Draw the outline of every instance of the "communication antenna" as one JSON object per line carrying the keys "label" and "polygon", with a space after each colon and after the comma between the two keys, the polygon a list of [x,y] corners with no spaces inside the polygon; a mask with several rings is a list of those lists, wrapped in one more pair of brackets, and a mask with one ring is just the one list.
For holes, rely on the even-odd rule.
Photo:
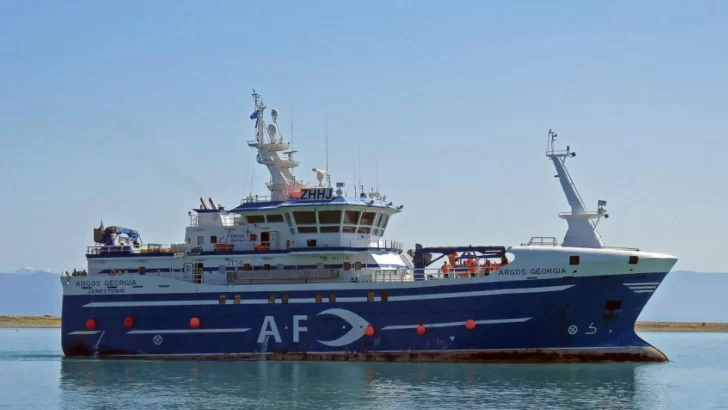
{"label": "communication antenna", "polygon": [[327,182],[327,187],[331,188],[330,179],[329,156],[328,149],[328,138],[327,117],[327,113],[325,113],[325,164],[327,172],[326,178]]}
{"label": "communication antenna", "polygon": [[377,192],[379,191],[378,186],[378,158],[375,162],[375,187]]}
{"label": "communication antenna", "polygon": [[[357,140],[358,159],[358,176],[359,178],[358,183],[361,187],[361,161],[360,142],[358,141]],[[362,187],[362,191],[363,193],[363,189]]]}
{"label": "communication antenna", "polygon": [[293,106],[292,101],[291,99],[290,106],[291,109],[290,114],[290,144],[292,148],[293,140]]}

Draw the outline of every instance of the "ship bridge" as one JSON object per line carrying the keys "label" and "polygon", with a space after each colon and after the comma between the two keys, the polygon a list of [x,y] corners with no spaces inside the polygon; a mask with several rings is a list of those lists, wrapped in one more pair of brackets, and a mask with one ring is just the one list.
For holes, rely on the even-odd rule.
{"label": "ship bridge", "polygon": [[401,244],[382,240],[392,215],[401,212],[402,206],[395,206],[378,198],[371,198],[366,195],[358,197],[347,197],[340,190],[335,193],[332,188],[304,188],[299,198],[291,198],[285,201],[273,201],[268,198],[246,198],[242,204],[230,211],[205,207],[195,209],[196,215],[191,215],[190,225],[187,229],[186,242],[203,252],[218,249],[248,251],[293,251],[305,248],[308,252],[319,248],[323,251],[370,248],[387,249],[401,251]]}

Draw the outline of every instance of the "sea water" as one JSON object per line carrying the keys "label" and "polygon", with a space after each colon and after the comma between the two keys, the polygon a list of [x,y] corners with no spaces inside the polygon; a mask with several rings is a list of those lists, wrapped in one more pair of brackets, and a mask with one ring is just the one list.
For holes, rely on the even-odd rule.
{"label": "sea water", "polygon": [[668,364],[560,364],[538,365],[321,362],[163,361],[64,359],[60,350],[60,329],[0,329],[0,408],[15,409],[292,409],[509,409],[728,409],[728,333],[642,333],[643,338],[659,347],[671,360]]}

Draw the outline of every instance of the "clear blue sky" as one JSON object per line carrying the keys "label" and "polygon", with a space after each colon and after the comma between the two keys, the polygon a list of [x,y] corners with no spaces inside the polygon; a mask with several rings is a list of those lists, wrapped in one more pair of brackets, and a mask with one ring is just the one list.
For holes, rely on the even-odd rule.
{"label": "clear blue sky", "polygon": [[606,198],[611,216],[600,228],[607,244],[673,253],[681,259],[676,268],[727,272],[724,263],[728,169],[728,3],[722,1],[510,2],[424,1],[314,2],[171,1],[137,2],[81,1],[4,1],[0,8],[0,271],[26,266],[64,270],[85,266],[84,252],[99,221],[138,229],[147,243],[182,241],[188,213],[203,195],[231,207],[250,191],[265,194],[266,169],[254,163],[245,141],[253,137],[251,90],[254,86],[287,125],[293,107],[295,148],[300,149],[298,175],[313,182],[312,167],[324,167],[324,115],[328,115],[331,179],[352,185],[358,143],[361,147],[363,182],[368,190],[373,184],[405,210],[391,221],[387,238],[414,244],[519,244],[534,236],[563,236],[566,225],[555,214],[569,209],[544,153],[547,131],[552,127],[578,154],[569,168],[589,208]]}

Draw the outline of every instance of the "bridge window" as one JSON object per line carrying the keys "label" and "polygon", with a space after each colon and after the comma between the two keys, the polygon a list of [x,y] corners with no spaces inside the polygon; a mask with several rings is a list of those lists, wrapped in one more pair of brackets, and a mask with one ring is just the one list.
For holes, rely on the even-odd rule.
{"label": "bridge window", "polygon": [[316,224],[316,213],[313,211],[294,211],[293,214],[296,224]]}
{"label": "bridge window", "polygon": [[214,244],[217,243],[217,236],[214,235],[210,237],[210,243]]}
{"label": "bridge window", "polygon": [[344,224],[350,224],[354,225],[358,224],[360,212],[359,211],[351,210],[346,210],[344,216]]}
{"label": "bridge window", "polygon": [[340,231],[340,227],[338,225],[336,226],[322,226],[319,228],[321,233],[337,233]]}
{"label": "bridge window", "polygon": [[355,233],[356,229],[356,227],[354,226],[345,226],[342,228],[342,232],[347,233]]}
{"label": "bridge window", "polygon": [[375,221],[374,226],[380,226],[382,217],[383,214],[379,213],[377,213],[377,217]]}
{"label": "bridge window", "polygon": [[389,219],[389,215],[383,215],[382,221],[381,223],[381,227],[385,230]]}
{"label": "bridge window", "polygon": [[373,225],[374,220],[376,215],[376,213],[372,212],[364,212],[361,218],[361,220],[360,225],[364,225],[369,226]]}
{"label": "bridge window", "polygon": [[341,220],[341,210],[327,210],[325,211],[319,211],[318,214],[319,224],[334,224],[338,225]]}
{"label": "bridge window", "polygon": [[267,215],[267,222],[272,223],[276,223],[283,222],[283,216],[280,214],[269,214],[271,215]]}
{"label": "bridge window", "polygon": [[383,233],[384,232],[380,229],[376,229],[373,231],[374,235],[381,236]]}
{"label": "bridge window", "polygon": [[569,257],[569,261],[570,265],[579,265],[580,263],[580,256],[576,255],[573,255]]}
{"label": "bridge window", "polygon": [[368,234],[370,233],[371,228],[367,227],[359,227],[357,231],[357,233]]}
{"label": "bridge window", "polygon": [[253,224],[260,223],[264,223],[265,221],[265,219],[263,215],[247,215],[246,218],[247,222]]}
{"label": "bridge window", "polygon": [[307,241],[307,247],[311,248],[311,247],[315,248],[317,245],[317,241],[314,239],[310,239],[308,240]]}
{"label": "bridge window", "polygon": [[317,231],[318,231],[316,226],[299,226],[298,228],[298,232],[301,233],[317,233]]}

